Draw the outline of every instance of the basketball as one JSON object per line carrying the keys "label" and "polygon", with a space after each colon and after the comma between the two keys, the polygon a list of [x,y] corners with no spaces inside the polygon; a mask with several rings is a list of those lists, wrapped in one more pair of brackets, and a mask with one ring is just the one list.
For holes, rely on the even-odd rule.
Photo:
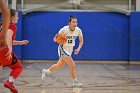
{"label": "basketball", "polygon": [[60,34],[56,34],[55,39],[55,40],[57,43],[62,45],[62,44],[66,43],[67,39],[67,37],[65,33],[58,33]]}

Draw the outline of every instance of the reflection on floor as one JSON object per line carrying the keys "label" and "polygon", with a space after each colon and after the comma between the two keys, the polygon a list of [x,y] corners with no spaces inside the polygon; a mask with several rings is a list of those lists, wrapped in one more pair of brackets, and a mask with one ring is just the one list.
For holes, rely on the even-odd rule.
{"label": "reflection on floor", "polygon": [[[56,78],[47,78],[44,80],[41,79],[41,76],[40,69],[49,67],[54,63],[42,63],[38,62],[40,63],[24,63],[24,70],[21,76],[16,80],[15,84],[18,89],[19,93],[140,93],[140,65],[128,65],[108,64],[76,64],[77,75],[78,79],[83,85],[81,88],[73,88],[72,85],[72,81],[69,74],[68,67],[66,66],[62,69],[53,73],[53,76]],[[1,73],[0,71],[0,93],[9,93],[11,92],[7,89],[3,87],[3,83],[8,77],[10,70],[5,67]]]}

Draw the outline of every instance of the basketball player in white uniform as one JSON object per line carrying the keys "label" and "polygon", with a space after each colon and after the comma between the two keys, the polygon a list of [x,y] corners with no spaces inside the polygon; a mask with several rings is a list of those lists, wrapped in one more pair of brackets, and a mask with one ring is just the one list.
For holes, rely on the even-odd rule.
{"label": "basketball player in white uniform", "polygon": [[[70,74],[73,81],[73,86],[76,87],[80,87],[82,84],[78,82],[76,75],[75,67],[75,63],[72,58],[71,56],[73,51],[73,47],[75,46],[75,40],[78,36],[79,38],[79,44],[78,48],[74,51],[74,53],[76,56],[79,52],[83,44],[83,35],[81,29],[78,27],[77,26],[78,22],[77,24],[77,18],[73,16],[70,16],[69,23],[69,25],[65,26],[61,29],[60,29],[59,33],[64,32],[67,36],[68,38],[66,43],[62,45],[59,45],[58,50],[59,57],[60,57],[57,63],[57,64],[52,65],[49,69],[43,69],[42,72],[42,79],[45,79],[43,78],[50,75],[48,74],[50,74],[55,71],[61,68],[67,63],[69,68]],[[55,42],[55,38],[54,36],[54,40]]]}

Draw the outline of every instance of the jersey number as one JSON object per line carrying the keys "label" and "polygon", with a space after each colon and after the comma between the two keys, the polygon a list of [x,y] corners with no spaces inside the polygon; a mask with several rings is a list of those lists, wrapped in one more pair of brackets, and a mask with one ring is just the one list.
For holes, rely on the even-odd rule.
{"label": "jersey number", "polygon": [[68,40],[68,43],[71,44],[72,42],[72,40]]}

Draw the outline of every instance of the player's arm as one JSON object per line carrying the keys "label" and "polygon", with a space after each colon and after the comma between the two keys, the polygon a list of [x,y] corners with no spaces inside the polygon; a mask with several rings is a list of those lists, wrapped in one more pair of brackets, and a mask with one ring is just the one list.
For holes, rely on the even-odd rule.
{"label": "player's arm", "polygon": [[53,41],[56,42],[56,38],[60,35],[58,34],[64,32],[64,27],[60,29],[58,33],[54,36]]}
{"label": "player's arm", "polygon": [[[5,40],[7,30],[8,30],[10,19],[10,14],[9,10],[4,1],[5,0],[0,0],[0,9],[2,13],[3,21],[2,22],[3,26],[2,31],[3,33],[0,39],[1,40],[0,43],[2,47],[3,43],[2,41]],[[4,41],[4,43],[5,43],[5,42]]]}
{"label": "player's arm", "polygon": [[82,48],[83,44],[83,35],[81,34],[77,37],[79,37],[79,43],[78,50],[80,50]]}
{"label": "player's arm", "polygon": [[80,34],[78,36],[79,40],[79,44],[78,48],[74,51],[74,54],[77,55],[81,49],[83,45],[84,40],[83,39],[83,35],[81,31]]}
{"label": "player's arm", "polygon": [[13,43],[13,45],[26,45],[30,42],[28,40],[24,40],[20,41],[14,40]]}
{"label": "player's arm", "polygon": [[56,34],[53,39],[54,42],[56,42],[56,37],[57,39],[58,34]]}

